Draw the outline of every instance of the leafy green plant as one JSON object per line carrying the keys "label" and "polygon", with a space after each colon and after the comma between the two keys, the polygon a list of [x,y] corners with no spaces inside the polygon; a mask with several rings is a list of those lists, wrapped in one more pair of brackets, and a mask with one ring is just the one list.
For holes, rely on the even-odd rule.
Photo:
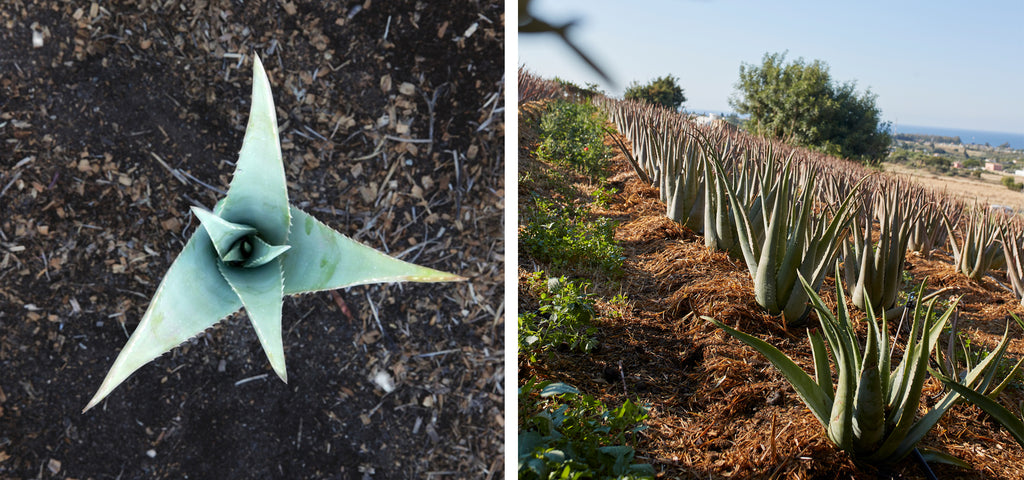
{"label": "leafy green plant", "polygon": [[549,263],[556,269],[578,264],[594,265],[601,268],[605,273],[612,275],[620,274],[624,257],[622,248],[614,241],[615,223],[604,217],[592,218],[582,206],[562,205],[553,201],[537,197],[534,200],[534,209],[526,213],[526,224],[520,232],[519,239],[521,248],[540,262]]}
{"label": "leafy green plant", "polygon": [[578,103],[559,100],[551,103],[547,112],[542,116],[539,132],[541,142],[537,152],[539,158],[552,162],[570,165],[591,176],[601,176],[605,170],[611,154],[603,142],[604,136],[603,119],[596,107],[588,103]]}
{"label": "leafy green plant", "polygon": [[619,408],[609,408],[602,402],[589,395],[583,394],[570,385],[531,378],[518,390],[519,415],[518,454],[518,479],[652,479],[655,473],[652,465],[634,463],[635,450],[625,444],[630,437],[646,428],[642,423],[647,417],[646,410],[627,399]]}
{"label": "leafy green plant", "polygon": [[97,392],[83,411],[92,408],[137,369],[243,307],[246,311],[273,369],[283,381],[287,381],[281,330],[282,296],[333,289],[362,284],[402,281],[431,282],[463,280],[461,277],[397,260],[340,234],[289,203],[275,111],[269,83],[258,56],[255,60],[250,116],[235,172],[226,197],[218,202],[212,212],[193,207],[192,211],[201,222],[161,282],[139,325],[117,357]]}
{"label": "leafy green plant", "polygon": [[590,195],[594,199],[593,204],[600,207],[607,207],[617,192],[613,187],[601,186],[594,190]]}
{"label": "leafy green plant", "polygon": [[[591,284],[587,281],[575,282],[561,278],[549,278],[541,292],[539,301],[540,305],[536,313],[528,312],[519,315],[518,326],[519,352],[528,353],[532,359],[536,353],[556,348],[565,348],[571,351],[590,352],[597,344],[597,328],[591,324],[594,314],[594,302],[591,294],[585,293]],[[537,272],[536,279],[540,278],[543,273]]]}
{"label": "leafy green plant", "polygon": [[926,192],[921,189],[912,189],[909,195],[910,203],[920,212],[915,220],[911,222],[910,235],[907,246],[908,250],[927,255],[935,248],[940,248],[946,241],[948,234],[947,230],[943,227],[943,216],[952,216],[951,221],[955,225],[959,219],[959,210],[952,208],[948,203],[944,203],[944,199],[933,192]]}
{"label": "leafy green plant", "polygon": [[[916,303],[903,357],[892,372],[892,344],[884,315],[878,322],[869,303],[866,310],[867,339],[862,349],[856,339],[853,320],[846,308],[846,297],[839,281],[836,286],[837,311],[834,315],[801,275],[801,285],[810,297],[816,311],[825,340],[818,331],[808,331],[816,374],[812,377],[778,349],[762,340],[727,326],[717,320],[703,317],[762,354],[786,377],[802,400],[825,429],[828,440],[854,456],[871,462],[894,463],[906,457],[918,443],[960,397],[960,393],[950,392],[922,417],[916,417],[929,360],[945,324],[955,309],[955,304],[940,315],[933,313],[934,301]],[[995,371],[993,360],[1000,356],[1008,344],[1009,336],[1005,334],[994,355],[987,357],[963,376],[965,385],[979,385],[983,391],[991,384]],[[944,453],[920,449],[926,459],[967,466],[964,462]],[[837,379],[833,385],[828,352],[837,373]],[[924,287],[922,282],[914,297],[922,298]]]}

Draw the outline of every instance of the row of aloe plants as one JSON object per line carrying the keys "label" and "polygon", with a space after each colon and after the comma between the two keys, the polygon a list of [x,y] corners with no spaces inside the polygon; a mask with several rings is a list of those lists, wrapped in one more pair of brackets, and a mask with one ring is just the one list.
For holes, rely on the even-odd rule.
{"label": "row of aloe plants", "polygon": [[[596,97],[593,101],[608,113],[609,119],[626,138],[632,152],[627,152],[639,176],[658,188],[668,217],[704,235],[707,246],[745,257],[737,229],[744,215],[736,216],[728,201],[730,187],[750,224],[749,248],[759,258],[747,262],[753,280],[769,293],[772,288],[764,271],[773,269],[767,259],[760,258],[763,245],[790,245],[797,239],[766,236],[771,210],[767,209],[781,191],[789,194],[779,200],[787,214],[798,210],[786,207],[806,201],[814,213],[802,217],[790,215],[794,221],[807,221],[807,226],[792,224],[781,233],[788,235],[791,230],[826,233],[830,230],[812,228],[839,219],[836,239],[840,245],[849,244],[834,259],[842,261],[847,275],[865,277],[853,295],[859,308],[863,308],[862,296],[869,295],[874,307],[895,316],[900,310],[893,302],[900,287],[906,250],[928,256],[933,250],[951,250],[959,271],[974,281],[1003,266],[1013,253],[1004,253],[1003,246],[1012,247],[1013,221],[980,205],[971,206],[956,198],[889,175],[876,175],[861,165],[779,142],[751,136],[721,124],[697,125],[686,115],[643,103]],[[827,247],[815,252],[790,251],[791,261],[808,259],[805,254],[822,261],[827,272],[833,260]],[[776,278],[776,291],[794,292],[795,279],[783,268],[783,278]],[[768,296],[758,296],[762,306],[776,314],[784,310]],[[876,220],[886,236],[878,242],[867,242]],[[831,245],[833,238],[812,236],[806,243]],[[775,264],[782,263],[788,250],[775,248],[768,255],[776,255]],[[1024,281],[1014,290],[1024,303]],[[868,249],[873,255],[870,266],[864,263]],[[1019,279],[1024,279],[1024,268],[1015,268]],[[721,162],[722,169],[707,168]],[[834,207],[850,203],[847,209]],[[806,196],[803,187],[811,187]]]}
{"label": "row of aloe plants", "polygon": [[[941,313],[935,311],[934,295],[924,296],[924,284],[907,297],[916,301],[898,306],[907,251],[926,255],[949,244],[958,270],[973,281],[1005,263],[1008,277],[1018,298],[1024,298],[1024,221],[989,214],[984,207],[969,208],[960,201],[891,176],[875,175],[858,166],[768,140],[756,139],[722,126],[698,126],[677,113],[635,103],[597,97],[596,101],[633,146],[632,167],[658,187],[669,218],[704,233],[706,244],[744,259],[753,280],[756,300],[762,307],[789,322],[804,318],[813,305],[826,338],[813,331],[809,336],[814,356],[814,379],[772,345],[708,318],[736,338],[754,347],[780,369],[826,430],[829,440],[859,458],[891,464],[916,451],[921,458],[967,466],[964,462],[942,452],[918,451],[917,444],[954,403],[965,397],[993,414],[1024,446],[1024,423],[993,401],[1020,367],[1020,362],[1000,381],[995,374],[1007,347],[1009,327],[994,352],[965,370],[930,371],[929,360],[957,302]],[[923,417],[916,416],[925,379],[931,373],[951,387],[949,392]],[[887,320],[909,314],[911,328],[895,370]],[[852,293],[851,304],[866,312],[867,336],[861,349],[840,281],[843,277]],[[817,296],[825,273],[834,267],[838,310],[834,315]],[[963,230],[957,243],[955,231]]]}

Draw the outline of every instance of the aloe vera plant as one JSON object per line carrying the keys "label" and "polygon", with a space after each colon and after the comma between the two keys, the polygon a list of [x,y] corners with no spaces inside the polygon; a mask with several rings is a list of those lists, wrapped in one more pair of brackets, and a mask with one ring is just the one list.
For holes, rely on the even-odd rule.
{"label": "aloe vera plant", "polygon": [[999,232],[1006,264],[1006,273],[1013,292],[1018,299],[1024,304],[1024,227],[1019,220],[1013,220],[1000,225]]}
{"label": "aloe vera plant", "polygon": [[995,223],[984,210],[974,207],[968,220],[967,228],[963,236],[963,243],[958,245],[953,235],[954,227],[946,217],[942,218],[947,230],[958,270],[972,280],[978,280],[986,274],[990,268],[1002,261],[1000,257],[1002,253],[1001,249],[996,240],[998,229]]}
{"label": "aloe vera plant", "polygon": [[949,217],[952,224],[958,223],[960,210],[946,199],[932,192],[927,192],[919,188],[915,189],[911,188],[909,196],[911,204],[917,208],[920,213],[916,220],[911,222],[910,237],[907,250],[925,255],[929,255],[931,251],[944,245],[949,232],[943,227],[943,216]]}
{"label": "aloe vera plant", "polygon": [[[902,313],[903,308],[896,305],[902,281],[902,275],[911,226],[916,220],[919,214],[912,206],[899,201],[900,183],[894,183],[879,187],[872,196],[866,196],[860,213],[854,216],[851,239],[843,242],[844,269],[847,286],[852,290],[851,299],[854,305],[864,311],[869,303],[873,310],[884,312],[887,318],[893,318]],[[876,215],[879,222],[879,236],[877,244],[872,241],[873,221]]]}
{"label": "aloe vera plant", "polygon": [[[827,438],[839,448],[863,460],[884,463],[897,463],[915,449],[918,443],[960,397],[956,391],[950,392],[937,402],[933,408],[918,419],[917,414],[930,356],[948,319],[954,310],[959,298],[941,315],[934,311],[934,301],[917,302],[913,311],[911,329],[902,358],[892,371],[892,352],[887,323],[883,316],[878,322],[869,304],[866,310],[867,337],[862,349],[855,335],[854,322],[846,307],[846,298],[840,283],[836,284],[837,310],[834,315],[801,275],[801,285],[808,295],[818,315],[822,333],[812,330],[808,334],[813,356],[814,372],[813,377],[775,347],[762,340],[732,328],[715,319],[703,317],[763,355],[785,376],[801,399],[826,430]],[[965,385],[980,384],[983,390],[992,382],[996,355],[990,355],[963,376]],[[965,463],[947,454],[920,449],[925,459],[968,467]],[[1005,334],[996,351],[1004,351],[1009,342]],[[837,374],[834,385],[830,368],[829,353]],[[916,298],[922,298],[924,287],[923,282],[916,292]]]}
{"label": "aloe vera plant", "polygon": [[[953,379],[949,373],[935,374],[946,386],[983,410],[1000,423],[1014,438],[1024,448],[1024,417],[1019,418],[1009,410],[998,403],[996,398],[1009,379],[1019,370],[1024,359],[1021,359],[1006,377],[1000,386],[991,391],[987,390],[985,385],[974,387]],[[1006,349],[1003,344],[987,357],[994,357],[994,362],[998,363],[1002,360]],[[1024,328],[1024,321],[1015,314],[1010,313],[1017,324]],[[1024,412],[1024,402],[1019,404],[1018,409]]]}
{"label": "aloe vera plant", "polygon": [[[785,322],[791,323],[802,319],[809,310],[807,294],[797,284],[798,273],[810,279],[815,291],[820,287],[826,273],[835,262],[840,240],[850,221],[850,205],[859,183],[853,188],[828,222],[814,216],[813,210],[814,175],[808,175],[798,196],[792,192],[794,186],[791,176],[791,161],[787,161],[780,174],[775,176],[770,168],[764,169],[760,187],[761,213],[744,205],[718,158],[712,155],[714,167],[726,190],[736,229],[736,238],[754,284],[755,296],[757,303],[773,314],[781,314]],[[769,150],[765,162],[777,162]]]}
{"label": "aloe vera plant", "polygon": [[415,265],[393,258],[344,236],[289,203],[274,106],[268,79],[258,56],[255,60],[250,116],[235,172],[226,197],[218,202],[212,212],[193,207],[193,211],[201,223],[166,273],[140,323],[114,362],[98,390],[83,411],[95,406],[137,369],[243,307],[246,311],[272,368],[282,380],[287,381],[281,329],[283,296],[333,289],[356,285],[399,281],[436,282],[464,280],[459,276]]}

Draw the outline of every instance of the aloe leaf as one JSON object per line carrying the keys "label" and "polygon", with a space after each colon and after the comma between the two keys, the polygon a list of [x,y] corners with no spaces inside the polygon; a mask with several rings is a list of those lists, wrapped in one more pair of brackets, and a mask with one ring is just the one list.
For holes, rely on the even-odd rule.
{"label": "aloe leaf", "polygon": [[231,266],[218,261],[219,270],[243,304],[260,342],[274,371],[283,381],[287,382],[287,377],[281,330],[283,295],[283,283],[280,259],[276,259],[259,267],[249,268]]}
{"label": "aloe leaf", "polygon": [[218,213],[225,220],[255,227],[266,241],[274,245],[286,245],[290,219],[290,212],[285,175],[279,140],[275,108],[268,79],[259,57],[255,56],[251,107],[247,126],[235,171],[228,192]]}
{"label": "aloe leaf", "polygon": [[293,224],[289,236],[289,242],[292,248],[282,256],[284,275],[284,294],[294,294],[312,292],[365,284],[402,281],[423,282],[441,282],[465,280],[460,276],[408,263],[388,256],[337,232],[301,210],[293,206],[292,211]]}
{"label": "aloe leaf", "polygon": [[860,369],[860,377],[855,400],[853,420],[854,435],[856,439],[854,446],[855,451],[870,451],[879,443],[884,433],[885,424],[884,419],[884,409],[885,399],[883,395],[882,378],[879,367],[878,356],[880,345],[878,327],[869,303],[867,309],[867,324],[868,336],[863,357],[863,363]]}
{"label": "aloe leaf", "polygon": [[802,400],[823,425],[827,425],[830,399],[825,391],[799,366],[783,353],[773,346],[755,337],[732,328],[717,320],[703,315],[704,320],[710,321],[738,340],[752,347],[767,358],[789,381]]}
{"label": "aloe leaf", "polygon": [[921,455],[921,458],[930,463],[942,463],[957,466],[969,470],[973,467],[968,463],[949,454],[921,447],[917,448]]}
{"label": "aloe leaf", "polygon": [[196,335],[242,307],[242,302],[223,278],[216,267],[217,256],[209,236],[204,229],[197,229],[183,250],[167,271],[141,321],[111,367],[97,392],[86,406],[83,413],[96,405],[138,368]]}
{"label": "aloe leaf", "polygon": [[273,246],[268,244],[258,237],[252,237],[249,243],[251,250],[248,254],[249,258],[244,260],[241,266],[247,268],[252,268],[259,267],[277,258],[292,247],[289,245]]}
{"label": "aloe leaf", "polygon": [[1024,448],[1024,422],[1010,411],[992,399],[980,392],[953,381],[949,378],[941,375],[935,374],[940,381],[955,392],[980,408],[999,422],[1014,438]]}
{"label": "aloe leaf", "polygon": [[819,387],[827,394],[830,399],[834,398],[834,389],[831,378],[831,372],[829,364],[827,351],[820,333],[816,331],[809,330],[808,335],[812,350],[812,357],[814,361],[815,369],[815,379]]}

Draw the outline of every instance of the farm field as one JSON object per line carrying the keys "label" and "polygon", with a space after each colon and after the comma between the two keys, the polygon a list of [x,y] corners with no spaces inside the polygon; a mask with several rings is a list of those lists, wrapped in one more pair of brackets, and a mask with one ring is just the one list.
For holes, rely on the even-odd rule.
{"label": "farm field", "polygon": [[1010,173],[993,173],[983,172],[980,179],[968,177],[957,177],[935,174],[922,169],[916,169],[892,163],[884,163],[885,171],[898,175],[905,175],[930,188],[937,191],[943,191],[969,202],[977,201],[984,204],[1010,206],[1016,211],[1024,211],[1024,193],[1010,190],[1000,183],[1001,178]]}
{"label": "farm field", "polygon": [[[743,261],[706,247],[702,235],[668,218],[657,188],[641,180],[628,158],[637,157],[628,140],[609,123],[602,144],[612,153],[605,175],[595,175],[540,155],[542,140],[538,133],[544,112],[551,108],[552,99],[521,103],[519,118],[519,309],[521,330],[527,319],[566,313],[551,307],[551,293],[568,285],[584,284],[582,297],[592,300],[592,330],[581,330],[584,342],[564,341],[542,351],[520,335],[519,386],[542,380],[565,383],[612,408],[631,402],[648,408],[642,427],[616,437],[636,451],[632,461],[650,464],[658,478],[928,478],[911,456],[889,465],[855,459],[828,441],[824,430],[781,373],[761,355],[700,316],[708,316],[773,344],[809,372],[814,370],[807,332],[818,325],[815,312],[803,322],[786,323],[757,304],[751,277]],[[959,337],[977,351],[994,349],[1009,321],[1008,361],[1024,356],[1023,332],[1008,316],[1024,312],[1003,269],[994,269],[978,280],[968,280],[955,265],[949,242],[927,255],[906,254],[903,292],[927,280],[926,292],[940,291],[941,302],[959,297]],[[987,479],[1024,478],[1020,468],[1024,451],[1005,430],[975,406],[963,402],[952,407],[921,441],[920,446],[944,452],[971,464],[971,469],[930,463],[937,478]],[[541,255],[530,229],[548,203],[561,204],[591,224],[612,225],[612,237],[622,259],[620,268],[604,268],[604,256],[584,256],[571,261],[548,253]],[[930,376],[924,383],[919,415],[935,405],[945,392],[942,383]],[[818,291],[826,307],[836,311],[836,280],[830,270]],[[1017,375],[999,399],[1003,405],[1016,405],[1021,399],[1021,377]],[[519,418],[522,438],[524,421],[537,411],[524,410],[521,394]],[[545,228],[555,228],[557,215],[543,218]],[[944,349],[949,336],[943,333],[939,343]],[[866,329],[862,320],[857,330],[862,337]],[[1006,189],[996,183],[989,190]],[[849,307],[863,320],[863,312]]]}

